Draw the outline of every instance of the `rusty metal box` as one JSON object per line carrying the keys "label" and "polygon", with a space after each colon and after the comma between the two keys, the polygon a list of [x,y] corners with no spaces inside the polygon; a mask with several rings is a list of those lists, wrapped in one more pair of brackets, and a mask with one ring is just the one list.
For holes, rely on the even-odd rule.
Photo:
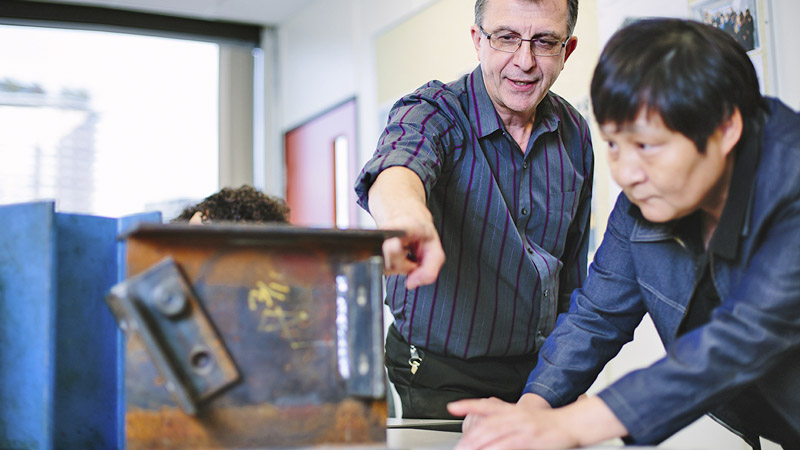
{"label": "rusty metal box", "polygon": [[386,415],[382,328],[381,245],[387,234],[379,231],[311,229],[286,226],[224,225],[203,226],[143,224],[126,235],[128,279],[112,288],[106,300],[127,338],[125,346],[125,438],[128,449],[187,448],[254,448],[385,443]]}

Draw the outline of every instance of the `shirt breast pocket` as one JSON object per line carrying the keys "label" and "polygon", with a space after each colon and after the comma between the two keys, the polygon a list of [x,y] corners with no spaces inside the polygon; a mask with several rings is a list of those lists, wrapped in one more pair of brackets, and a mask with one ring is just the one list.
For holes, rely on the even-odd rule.
{"label": "shirt breast pocket", "polygon": [[546,228],[542,242],[544,248],[554,255],[561,255],[564,248],[568,230],[575,216],[577,207],[577,202],[579,191],[574,191],[550,193],[547,209]]}

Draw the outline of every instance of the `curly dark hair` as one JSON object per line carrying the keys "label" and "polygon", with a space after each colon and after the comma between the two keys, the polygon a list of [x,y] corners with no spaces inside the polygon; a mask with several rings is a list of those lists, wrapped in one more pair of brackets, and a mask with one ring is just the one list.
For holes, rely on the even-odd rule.
{"label": "curly dark hair", "polygon": [[196,213],[201,212],[203,221],[266,223],[288,223],[289,208],[283,200],[263,193],[251,186],[244,185],[237,189],[223,188],[218,192],[207,197],[201,202],[196,205],[185,208],[172,222],[188,222]]}

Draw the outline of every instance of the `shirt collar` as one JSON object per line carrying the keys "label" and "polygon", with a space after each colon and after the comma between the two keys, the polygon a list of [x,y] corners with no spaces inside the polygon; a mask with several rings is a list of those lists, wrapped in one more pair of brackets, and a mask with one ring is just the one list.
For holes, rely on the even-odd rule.
{"label": "shirt collar", "polygon": [[556,100],[553,94],[549,90],[546,95],[537,107],[535,127],[543,125],[547,131],[553,131],[557,129],[561,118],[556,114],[554,106]]}
{"label": "shirt collar", "polygon": [[[468,109],[472,112],[469,116],[473,129],[477,130],[480,137],[484,137],[505,128],[486,89],[480,64],[479,64],[467,78],[467,89],[469,93],[467,97],[469,102]],[[552,104],[555,100],[549,91],[537,107],[535,128],[543,124],[548,131],[553,131],[558,127],[559,119],[555,113]]]}

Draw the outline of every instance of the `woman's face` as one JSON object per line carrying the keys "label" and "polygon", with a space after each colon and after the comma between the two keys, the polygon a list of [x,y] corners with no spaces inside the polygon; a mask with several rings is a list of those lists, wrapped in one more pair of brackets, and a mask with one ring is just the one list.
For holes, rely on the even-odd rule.
{"label": "woman's face", "polygon": [[[612,176],[631,202],[639,208],[646,219],[653,222],[665,222],[686,216],[699,209],[712,213],[721,212],[728,188],[728,179],[724,176],[732,158],[728,158],[741,133],[741,126],[732,142],[727,122],[719,127],[708,140],[705,151],[701,153],[689,138],[666,127],[660,114],[642,109],[632,123],[620,125],[609,123],[601,125],[601,135],[609,143],[608,158]],[[741,118],[736,111],[734,115],[738,117],[741,125]]]}

